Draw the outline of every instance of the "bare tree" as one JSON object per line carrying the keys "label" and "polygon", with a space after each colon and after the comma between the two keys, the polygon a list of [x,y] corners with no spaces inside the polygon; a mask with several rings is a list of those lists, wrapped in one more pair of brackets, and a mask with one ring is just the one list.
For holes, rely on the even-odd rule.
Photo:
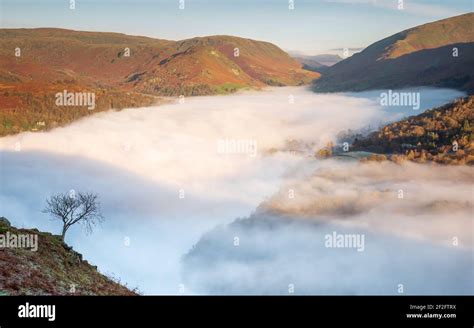
{"label": "bare tree", "polygon": [[104,220],[101,212],[100,203],[98,200],[98,195],[93,193],[84,193],[80,192],[76,194],[73,190],[68,193],[59,193],[52,196],[46,200],[46,208],[41,212],[51,214],[54,218],[62,221],[63,225],[61,237],[63,242],[65,239],[65,235],[68,229],[73,225],[79,222],[84,225],[85,229],[89,232],[92,232],[93,227]]}

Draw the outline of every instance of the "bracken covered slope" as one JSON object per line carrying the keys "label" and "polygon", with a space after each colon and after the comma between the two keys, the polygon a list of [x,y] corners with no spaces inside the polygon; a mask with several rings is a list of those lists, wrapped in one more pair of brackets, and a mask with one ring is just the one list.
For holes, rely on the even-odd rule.
{"label": "bracken covered slope", "polygon": [[0,29],[0,136],[27,130],[42,130],[65,124],[92,112],[84,108],[62,108],[54,105],[54,95],[65,90],[72,92],[92,92],[96,94],[97,106],[93,112],[114,108],[148,106],[156,102],[159,96],[184,96],[207,95],[227,93],[246,88],[260,88],[266,86],[300,85],[309,83],[320,74],[302,69],[302,65],[271,43],[229,36],[216,36],[202,37],[179,41],[162,40],[116,33],[86,32],[48,28],[34,29]]}
{"label": "bracken covered slope", "polygon": [[37,251],[24,248],[4,247],[0,248],[0,295],[133,295],[137,295],[137,293],[98,272],[96,267],[83,260],[81,255],[61,241],[60,237],[33,229],[18,229],[12,226],[3,216],[0,220],[0,234],[4,243],[7,237],[23,235],[38,235]]}
{"label": "bracken covered slope", "polygon": [[470,93],[474,93],[474,72],[472,68],[474,64],[474,12],[457,16],[415,27],[401,32],[374,43],[362,51],[340,62],[326,70],[321,78],[315,81],[314,90],[320,92],[359,91],[371,89],[398,88],[413,86],[431,86],[455,88],[468,91]]}

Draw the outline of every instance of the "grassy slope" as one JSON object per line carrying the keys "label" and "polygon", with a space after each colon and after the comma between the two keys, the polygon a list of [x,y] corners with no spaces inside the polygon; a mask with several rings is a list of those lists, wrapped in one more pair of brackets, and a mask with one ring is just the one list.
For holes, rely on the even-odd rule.
{"label": "grassy slope", "polygon": [[[229,36],[215,36],[196,38],[175,42],[113,33],[83,32],[55,29],[1,29],[0,34],[0,81],[6,83],[34,81],[38,82],[65,81],[74,80],[84,85],[121,87],[130,88],[151,84],[153,88],[147,88],[155,94],[159,94],[162,87],[176,88],[201,84],[205,84],[212,88],[225,83],[239,83],[248,87],[259,87],[273,82],[282,85],[296,85],[310,82],[317,74],[303,70],[300,64],[279,48],[270,43]],[[18,46],[22,52],[21,57],[14,57],[14,50]],[[124,56],[124,48],[130,48],[130,57]],[[239,57],[234,57],[234,48],[239,48],[240,53]],[[233,69],[239,70],[237,74]]]}
{"label": "grassy slope", "polygon": [[[474,92],[474,73],[469,68],[474,65],[474,14],[470,13],[423,25],[401,32],[379,41],[371,45],[362,51],[335,65],[326,71],[322,78],[316,81],[314,87],[315,91],[359,91],[377,88],[399,88],[407,86],[427,85],[436,86],[453,87]],[[452,57],[452,47],[459,47],[459,57]]]}
{"label": "grassy slope", "polygon": [[[65,124],[90,113],[82,108],[59,108],[54,105],[54,94],[63,90],[96,92],[99,111],[114,108],[145,106],[153,104],[157,96],[204,95],[228,93],[244,88],[258,88],[268,85],[299,85],[309,83],[320,74],[301,69],[301,65],[279,48],[270,43],[228,36],[212,36],[179,41],[169,41],[114,33],[82,32],[59,29],[44,28],[40,29],[0,29],[0,136],[27,130],[42,130]],[[234,48],[240,48],[240,57],[234,57]],[[21,49],[21,57],[14,56],[16,47]],[[130,48],[130,57],[125,56],[125,48]]]}
{"label": "grassy slope", "polygon": [[[0,295],[137,295],[135,292],[99,273],[96,268],[83,260],[81,255],[74,251],[60,240],[59,236],[55,236],[49,233],[40,232],[35,229],[18,229],[10,226],[4,218],[0,218],[0,234],[4,234],[8,231],[12,234],[38,234],[38,251],[34,252],[27,249],[4,248],[0,249]],[[71,294],[71,284],[75,284],[75,292]]]}
{"label": "grassy slope", "polygon": [[384,58],[395,58],[421,50],[437,48],[443,46],[451,44],[460,43],[474,42],[474,14],[471,13],[453,17],[435,22],[422,25],[399,33],[398,40],[389,48],[385,51]]}

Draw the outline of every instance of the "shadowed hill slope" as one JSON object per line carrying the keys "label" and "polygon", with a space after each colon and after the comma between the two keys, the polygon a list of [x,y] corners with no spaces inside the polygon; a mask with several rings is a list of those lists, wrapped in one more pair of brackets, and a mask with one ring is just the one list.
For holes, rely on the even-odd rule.
{"label": "shadowed hill slope", "polygon": [[362,51],[338,63],[325,71],[321,79],[315,81],[314,90],[319,92],[360,91],[371,89],[394,88],[400,88],[410,86],[426,86],[449,87],[474,92],[474,72],[472,68],[474,64],[474,14],[470,13],[422,25],[406,30],[374,43]]}

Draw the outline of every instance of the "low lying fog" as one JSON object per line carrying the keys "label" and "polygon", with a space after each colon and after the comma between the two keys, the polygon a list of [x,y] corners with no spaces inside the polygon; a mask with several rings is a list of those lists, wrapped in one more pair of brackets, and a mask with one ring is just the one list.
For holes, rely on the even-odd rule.
{"label": "low lying fog", "polygon": [[[230,225],[220,226],[205,235],[185,258],[183,271],[186,283],[192,286],[196,292],[218,294],[421,294],[474,294],[473,233],[473,193],[474,177],[472,168],[433,166],[410,163],[399,165],[390,162],[363,164],[325,160],[314,165],[314,171],[304,179],[286,180],[280,190],[247,219],[239,220]],[[363,243],[355,243],[345,248],[327,247],[326,239],[334,234],[363,237]]]}
{"label": "low lying fog", "polygon": [[[460,239],[469,236],[472,218],[467,216],[472,207],[469,191],[468,169],[452,168],[448,171],[434,168],[411,166],[369,168],[346,162],[317,161],[310,154],[331,140],[342,130],[376,126],[392,118],[398,109],[388,112],[375,99],[349,95],[324,95],[312,93],[303,88],[280,88],[226,96],[187,98],[183,104],[176,103],[162,106],[101,113],[46,133],[25,133],[0,139],[1,161],[0,215],[7,217],[15,225],[59,233],[60,225],[41,213],[46,198],[55,192],[91,191],[99,193],[106,221],[89,236],[78,227],[72,228],[66,241],[104,272],[113,273],[133,287],[138,286],[145,294],[178,294],[184,287],[184,293],[222,292],[215,288],[204,288],[197,279],[185,284],[181,272],[183,268],[182,258],[203,234],[220,224],[224,225],[239,217],[249,217],[262,202],[277,213],[293,216],[297,220],[352,221],[374,232],[445,247],[453,232],[459,230]],[[325,280],[308,275],[302,280],[308,284],[325,283],[337,292],[339,266],[328,259]],[[454,91],[428,89],[425,99],[437,98],[441,105],[460,95]],[[278,202],[278,190],[287,190],[289,185],[294,185],[297,201],[303,203],[295,210],[294,203]],[[279,151],[287,146],[289,140],[303,141],[308,146],[303,153]],[[404,205],[399,207],[396,199],[391,199],[393,190],[402,188],[405,192]],[[399,264],[387,255],[372,260],[372,265]],[[227,281],[237,273],[215,270],[216,280]],[[359,274],[371,282],[378,279],[372,270],[359,268]],[[323,198],[333,205],[313,205],[313,197]],[[345,284],[350,293],[351,282],[359,284],[358,280],[349,275]],[[300,234],[281,236],[283,245]],[[258,267],[244,261],[242,265],[249,272]],[[452,268],[464,274],[466,267],[461,264]],[[190,269],[198,275],[207,269],[200,267]],[[458,250],[471,249],[463,240]],[[259,290],[272,293],[271,286]],[[448,206],[456,208],[449,213],[445,210]],[[353,206],[355,215],[347,215]],[[363,293],[371,289],[353,289]],[[272,240],[278,245],[277,233]],[[375,192],[375,197],[363,196]],[[232,285],[228,289],[239,293]],[[422,110],[427,107],[422,100]],[[446,228],[446,235],[439,235]]]}

